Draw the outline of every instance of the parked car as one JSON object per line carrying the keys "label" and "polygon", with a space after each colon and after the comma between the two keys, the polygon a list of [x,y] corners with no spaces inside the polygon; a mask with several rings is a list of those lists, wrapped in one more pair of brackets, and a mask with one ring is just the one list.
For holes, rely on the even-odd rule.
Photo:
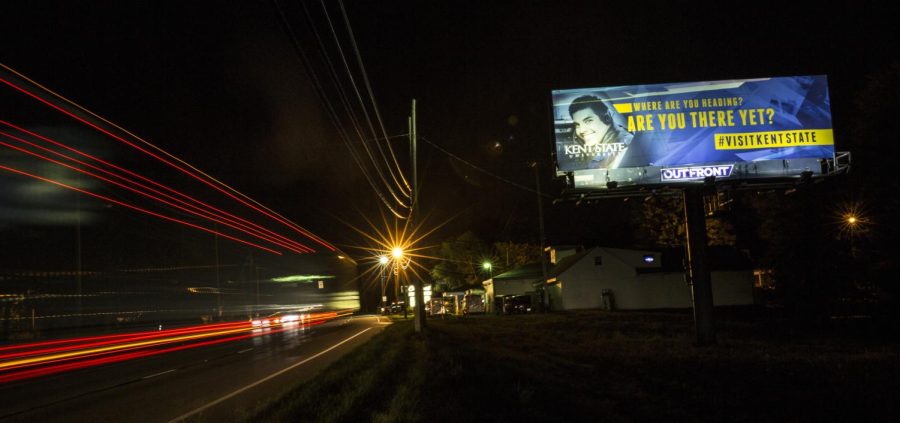
{"label": "parked car", "polygon": [[529,313],[533,311],[532,297],[529,295],[519,295],[515,296],[507,296],[503,298],[503,314],[520,314]]}
{"label": "parked car", "polygon": [[405,307],[406,307],[406,303],[402,301],[397,302],[393,302],[384,306],[380,308],[381,314],[398,314],[403,312]]}

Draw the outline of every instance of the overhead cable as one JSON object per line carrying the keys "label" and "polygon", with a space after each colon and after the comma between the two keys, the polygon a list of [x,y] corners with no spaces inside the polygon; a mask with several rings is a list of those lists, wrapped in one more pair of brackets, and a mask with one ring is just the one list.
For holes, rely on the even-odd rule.
{"label": "overhead cable", "polygon": [[[354,110],[337,70],[329,57],[325,43],[317,30],[311,15],[305,4],[301,3],[309,26],[316,40],[320,52],[329,72],[328,74],[333,82],[338,93],[338,97],[347,113],[351,124],[355,131],[359,140],[367,154],[373,166],[377,171],[390,194],[399,205],[404,208],[410,207],[401,199],[397,195],[381,172],[379,163],[375,158],[366,140],[370,137],[365,135]],[[397,187],[405,197],[409,195],[402,191],[403,187],[398,184]],[[345,143],[354,144],[349,140],[352,138],[347,135]],[[339,126],[343,127],[340,123],[340,118],[335,115]],[[374,131],[371,136],[375,136]]]}
{"label": "overhead cable", "polygon": [[546,198],[553,198],[552,196],[539,192],[535,190],[502,177],[475,165],[450,152],[442,147],[424,137],[420,136],[419,138],[443,153],[463,163],[476,170],[501,181],[516,187],[542,196]]}
{"label": "overhead cable", "polygon": [[[343,0],[338,0],[350,38],[351,43],[357,59],[369,97],[372,103],[372,107],[375,113],[377,122],[379,123],[383,136],[387,139],[388,137],[371,87],[363,61],[356,42],[348,16],[344,7]],[[387,143],[388,150],[402,180],[408,191],[411,191],[411,187],[405,178],[390,143]]]}
{"label": "overhead cable", "polygon": [[[324,3],[324,0],[320,0],[326,20],[333,36],[338,53],[356,97],[363,112],[366,121],[372,134],[372,138],[376,138],[377,135],[364,101],[354,78],[339,38],[330,18],[327,8]],[[409,197],[409,187],[407,183],[404,188],[397,179],[392,168],[388,162],[380,143],[375,142],[376,146],[383,159],[394,182],[405,196]],[[379,167],[376,165],[380,175],[383,177]],[[371,157],[374,163],[374,157]],[[364,144],[366,140],[362,140]]]}
{"label": "overhead cable", "polygon": [[388,200],[383,194],[357,155],[353,147],[349,142],[349,138],[340,123],[340,120],[326,93],[322,84],[314,70],[307,55],[301,46],[283,10],[277,0],[272,0],[273,4],[278,12],[281,22],[285,30],[291,41],[297,55],[312,80],[316,93],[325,106],[327,114],[338,132],[340,138],[348,149],[354,161],[360,169],[371,187],[387,209],[396,217],[404,220],[406,217],[393,208]]}

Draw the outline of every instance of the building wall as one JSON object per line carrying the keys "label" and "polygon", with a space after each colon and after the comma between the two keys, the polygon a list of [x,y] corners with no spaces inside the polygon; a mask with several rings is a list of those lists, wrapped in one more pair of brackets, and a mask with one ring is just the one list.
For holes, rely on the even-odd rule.
{"label": "building wall", "polygon": [[545,306],[550,311],[566,310],[565,304],[562,297],[562,289],[560,283],[546,285],[545,290]]}
{"label": "building wall", "polygon": [[[689,308],[692,304],[690,287],[685,283],[683,272],[637,274],[635,267],[658,267],[658,262],[653,264],[643,263],[642,259],[646,252],[614,249],[596,249],[557,277],[558,282],[548,293],[554,302],[554,310],[594,309],[603,307],[603,290],[607,288],[611,293],[614,309],[623,309]],[[746,305],[753,304],[753,275],[751,270],[742,271],[712,272],[713,298],[715,305]],[[597,256],[601,257],[601,265],[595,265]]]}

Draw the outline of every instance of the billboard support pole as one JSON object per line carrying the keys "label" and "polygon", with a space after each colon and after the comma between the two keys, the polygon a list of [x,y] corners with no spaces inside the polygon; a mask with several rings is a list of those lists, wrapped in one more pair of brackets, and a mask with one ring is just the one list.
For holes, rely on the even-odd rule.
{"label": "billboard support pole", "polygon": [[707,256],[707,238],[703,199],[704,190],[709,187],[704,184],[704,186],[688,186],[683,191],[683,199],[687,240],[688,272],[688,278],[691,290],[696,336],[696,345],[701,346],[712,345],[716,343],[715,331],[713,321],[713,305],[711,280]]}
{"label": "billboard support pole", "polygon": [[[416,114],[416,100],[412,98],[412,106],[410,122],[410,136],[411,168],[412,180],[409,225],[411,228],[415,228],[413,220],[417,212],[418,193],[417,178],[417,137]],[[414,311],[414,327],[416,333],[422,333],[426,327],[424,304],[424,287],[421,278],[413,277],[414,292],[416,304]]]}
{"label": "billboard support pole", "polygon": [[534,161],[531,166],[533,167],[535,175],[536,196],[537,200],[539,224],[539,244],[541,261],[542,279],[541,303],[543,309],[545,298],[546,283],[548,276],[546,259],[544,250],[545,246],[545,231],[543,211],[543,204],[541,196],[541,192],[538,161]]}

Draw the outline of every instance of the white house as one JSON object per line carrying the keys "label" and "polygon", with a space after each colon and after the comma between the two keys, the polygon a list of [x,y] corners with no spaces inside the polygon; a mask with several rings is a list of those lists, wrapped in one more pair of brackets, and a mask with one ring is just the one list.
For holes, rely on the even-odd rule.
{"label": "white house", "polygon": [[[600,308],[627,309],[691,308],[691,291],[685,280],[684,271],[678,266],[663,267],[662,252],[596,247],[578,252],[570,247],[567,252],[551,251],[551,259],[557,259],[548,275],[545,288],[545,304],[552,310],[596,309]],[[754,280],[753,272],[749,265],[744,269],[719,270],[714,264],[711,273],[714,306],[754,304],[753,287]]]}

